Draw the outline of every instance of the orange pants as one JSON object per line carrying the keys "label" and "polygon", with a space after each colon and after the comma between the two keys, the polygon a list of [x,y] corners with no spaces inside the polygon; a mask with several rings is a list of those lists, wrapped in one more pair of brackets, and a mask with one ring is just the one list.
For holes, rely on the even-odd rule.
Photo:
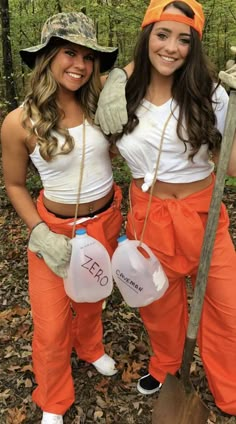
{"label": "orange pants", "polygon": [[[153,197],[143,241],[152,249],[162,264],[169,279],[169,288],[162,298],[148,306],[140,308],[140,313],[149,335],[153,351],[149,366],[149,373],[163,383],[167,372],[174,374],[180,368],[188,320],[186,288],[185,277],[190,276],[194,287],[201,249],[214,182],[208,188],[182,199],[167,199],[163,200]],[[236,415],[236,370],[235,366],[236,354],[236,265],[235,250],[228,231],[229,221],[225,206],[222,204],[214,247],[198,336],[198,343],[210,389],[215,399],[217,406],[229,414]],[[133,219],[130,211],[128,215],[127,234],[129,238],[134,238],[134,226],[139,239],[142,231],[149,195],[140,191],[133,182],[131,189],[131,199],[133,207]]]}
{"label": "orange pants", "polygon": [[[28,250],[29,276],[29,289],[34,327],[33,344],[33,364],[37,385],[33,393],[33,399],[42,410],[57,414],[64,414],[74,401],[74,389],[71,371],[70,359],[72,348],[75,348],[79,358],[92,363],[104,354],[102,322],[101,318],[103,301],[92,303],[74,303],[67,296],[64,289],[63,280],[51,271],[42,259],[38,258],[34,253]],[[115,194],[113,203],[109,209],[95,217],[77,225],[77,228],[86,227],[88,234],[100,241],[107,249],[110,255],[115,249],[122,222],[122,216],[120,211],[121,193],[119,187],[115,186]],[[46,210],[43,204],[41,192],[37,202],[38,211],[41,217],[47,224],[52,231],[71,237],[73,219],[61,219]]]}

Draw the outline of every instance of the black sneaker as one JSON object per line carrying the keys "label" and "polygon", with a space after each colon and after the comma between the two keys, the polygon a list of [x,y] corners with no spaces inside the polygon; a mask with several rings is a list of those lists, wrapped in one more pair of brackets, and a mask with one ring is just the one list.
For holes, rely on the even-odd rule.
{"label": "black sneaker", "polygon": [[160,390],[162,383],[161,383],[149,374],[147,374],[139,379],[137,386],[138,391],[142,394],[150,395]]}

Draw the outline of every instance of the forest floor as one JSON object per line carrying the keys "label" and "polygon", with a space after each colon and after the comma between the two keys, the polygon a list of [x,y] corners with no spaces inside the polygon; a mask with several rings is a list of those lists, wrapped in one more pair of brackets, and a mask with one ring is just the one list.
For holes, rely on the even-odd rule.
{"label": "forest floor", "polygon": [[[109,424],[150,424],[153,405],[156,395],[148,397],[139,394],[136,389],[137,379],[146,373],[150,351],[148,339],[137,310],[129,308],[122,299],[117,289],[114,289],[103,312],[104,338],[107,353],[112,355],[117,362],[119,371],[117,375],[107,378],[97,373],[94,367],[80,360],[72,353],[72,368],[75,386],[76,400],[74,404],[64,417],[65,424],[88,424],[92,423]],[[31,393],[35,385],[32,369],[31,355],[32,324],[29,300],[27,288],[27,261],[26,256],[27,230],[15,213],[6,196],[3,184],[0,185],[0,242],[1,256],[0,267],[1,281],[0,292],[2,300],[0,313],[1,329],[1,337],[0,352],[1,356],[0,381],[0,424],[40,424],[41,412],[32,402]],[[194,360],[191,370],[191,378],[196,390],[210,410],[209,424],[218,423],[236,424],[236,418],[222,413],[216,406],[210,392],[198,352],[196,346]],[[226,187],[224,197],[229,213],[231,222],[230,231],[234,242],[236,242],[236,192],[234,187]],[[127,198],[127,181],[124,185],[125,202]],[[188,296],[190,302],[192,294],[188,286]],[[124,216],[127,207],[124,201]]]}

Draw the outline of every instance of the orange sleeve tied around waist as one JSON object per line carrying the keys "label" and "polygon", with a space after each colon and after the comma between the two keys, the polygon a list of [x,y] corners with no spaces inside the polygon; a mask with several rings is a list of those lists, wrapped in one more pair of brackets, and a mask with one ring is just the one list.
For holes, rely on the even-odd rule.
{"label": "orange sleeve tied around waist", "polygon": [[[212,184],[204,190],[193,194],[183,199],[166,199],[162,200],[157,197],[152,197],[151,207],[148,218],[143,240],[153,251],[162,263],[164,267],[168,267],[167,274],[178,272],[182,274],[182,272],[189,273],[189,269],[193,266],[197,266],[199,260],[211,198],[214,181],[214,177]],[[135,238],[133,224],[133,222],[138,239],[141,234],[146,213],[149,194],[143,192],[132,183],[131,196],[133,215],[129,212],[126,230],[129,238]],[[223,229],[228,228],[229,221],[225,206],[222,203],[218,228],[218,233]]]}

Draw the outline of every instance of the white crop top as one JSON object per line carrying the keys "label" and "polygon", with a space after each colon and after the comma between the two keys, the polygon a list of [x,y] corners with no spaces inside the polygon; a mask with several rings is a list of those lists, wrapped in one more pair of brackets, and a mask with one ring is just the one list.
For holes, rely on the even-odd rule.
{"label": "white crop top", "polygon": [[[67,154],[58,155],[49,162],[45,161],[41,156],[39,152],[39,145],[36,146],[30,157],[38,171],[41,178],[44,189],[44,194],[46,198],[52,201],[65,204],[76,204],[78,192],[81,165],[83,137],[83,125],[69,129],[70,134],[74,139],[75,145],[72,151]],[[113,179],[111,163],[109,155],[109,144],[99,129],[91,125],[85,120],[85,155],[83,177],[79,203],[85,203],[93,201],[103,197],[111,190],[113,183]],[[59,133],[54,133],[58,140],[58,152],[64,143],[64,139]]]}
{"label": "white crop top", "polygon": [[[130,168],[133,178],[144,178],[143,191],[147,191],[151,186],[155,171],[159,151],[162,132],[166,121],[170,113],[176,106],[175,102],[171,99],[161,106],[157,106],[144,99],[136,112],[139,119],[139,123],[132,133],[123,136],[117,143],[118,149]],[[206,178],[213,171],[214,165],[209,159],[208,145],[202,145],[192,161],[189,157],[191,150],[191,144],[184,145],[177,135],[177,122],[179,111],[178,105],[174,111],[174,116],[171,117],[166,129],[157,174],[157,179],[164,182],[177,183],[183,183],[197,181]],[[217,119],[217,127],[221,133],[223,133],[228,101],[228,95],[223,87],[219,86],[214,94],[214,98],[218,103],[214,105]]]}

